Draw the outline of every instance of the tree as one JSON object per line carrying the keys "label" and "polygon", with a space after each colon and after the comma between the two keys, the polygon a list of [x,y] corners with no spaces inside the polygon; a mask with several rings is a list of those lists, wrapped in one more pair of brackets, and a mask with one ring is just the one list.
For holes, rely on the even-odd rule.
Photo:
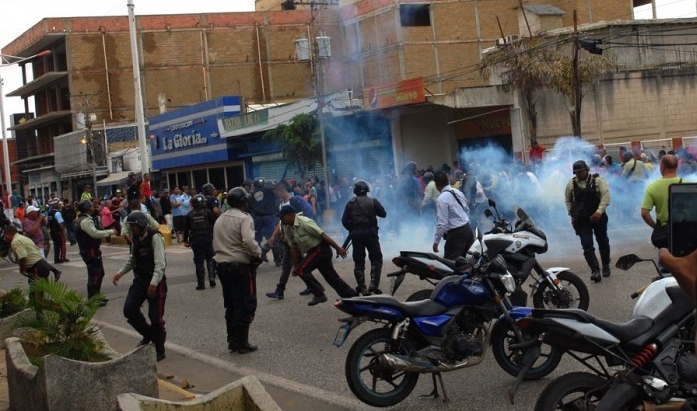
{"label": "tree", "polygon": [[[524,109],[529,125],[531,141],[537,140],[537,118],[536,103],[538,98],[537,91],[542,88],[552,90],[563,95],[567,101],[567,110],[570,115],[573,134],[581,137],[581,126],[580,121],[581,105],[576,106],[576,90],[573,63],[573,53],[569,53],[569,41],[549,40],[538,36],[523,39],[499,48],[496,52],[487,55],[482,64],[482,69],[485,75],[489,75],[496,69],[501,71],[500,75],[503,85],[518,88],[523,97]],[[583,55],[579,53],[578,66],[579,102],[595,82],[614,68],[614,64],[609,60],[598,55]]]}
{"label": "tree", "polygon": [[263,136],[263,140],[269,142],[275,142],[284,157],[290,166],[296,167],[302,180],[306,180],[309,172],[312,171],[317,163],[321,162],[321,143],[319,135],[317,131],[317,122],[315,118],[308,114],[300,114],[293,117],[287,125],[282,124],[267,132]]}

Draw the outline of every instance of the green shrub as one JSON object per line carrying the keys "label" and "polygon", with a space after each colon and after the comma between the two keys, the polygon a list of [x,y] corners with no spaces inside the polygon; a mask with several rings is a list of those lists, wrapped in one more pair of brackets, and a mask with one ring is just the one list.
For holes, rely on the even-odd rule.
{"label": "green shrub", "polygon": [[5,318],[24,310],[28,307],[27,299],[22,289],[18,288],[14,288],[0,297],[0,318]]}

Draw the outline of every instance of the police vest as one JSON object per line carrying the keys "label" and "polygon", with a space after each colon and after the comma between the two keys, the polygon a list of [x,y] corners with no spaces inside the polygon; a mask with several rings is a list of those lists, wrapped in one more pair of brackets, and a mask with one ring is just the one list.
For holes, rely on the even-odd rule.
{"label": "police vest", "polygon": [[370,228],[377,228],[378,225],[374,200],[373,198],[366,196],[355,196],[350,199],[348,204],[350,219],[350,226],[351,230]]}
{"label": "police vest", "polygon": [[190,230],[189,237],[194,238],[200,236],[212,236],[213,232],[213,227],[211,223],[212,215],[211,210],[207,209],[196,209],[191,211],[189,215],[190,221]]}
{"label": "police vest", "polygon": [[47,221],[50,231],[55,232],[60,231],[60,224],[55,217],[57,211],[56,209],[52,209],[48,212],[47,217]]}
{"label": "police vest", "polygon": [[573,200],[570,212],[570,216],[579,221],[584,221],[589,217],[595,213],[600,203],[600,196],[598,192],[596,182],[597,174],[593,174],[587,183],[585,188],[581,188],[578,183],[575,176],[573,180]]}
{"label": "police vest", "polygon": [[155,266],[154,257],[154,250],[152,244],[153,237],[156,235],[161,235],[158,230],[156,230],[150,227],[147,227],[147,232],[144,237],[138,236],[133,237],[132,251],[133,261],[133,268],[134,276],[149,282],[152,278]]}
{"label": "police vest", "polygon": [[96,239],[92,237],[82,230],[81,225],[83,221],[87,218],[91,219],[92,217],[85,214],[81,214],[77,221],[77,226],[75,232],[78,245],[81,251],[83,250],[98,249],[101,243],[101,239],[98,238]]}

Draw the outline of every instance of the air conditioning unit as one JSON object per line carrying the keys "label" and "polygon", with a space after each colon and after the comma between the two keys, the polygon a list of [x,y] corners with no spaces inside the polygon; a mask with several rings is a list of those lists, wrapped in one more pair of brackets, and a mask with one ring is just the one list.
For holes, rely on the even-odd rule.
{"label": "air conditioning unit", "polygon": [[505,38],[505,42],[506,44],[510,44],[519,40],[519,35],[507,35]]}
{"label": "air conditioning unit", "polygon": [[497,47],[504,46],[506,43],[506,39],[504,38],[498,38],[496,41],[496,45]]}

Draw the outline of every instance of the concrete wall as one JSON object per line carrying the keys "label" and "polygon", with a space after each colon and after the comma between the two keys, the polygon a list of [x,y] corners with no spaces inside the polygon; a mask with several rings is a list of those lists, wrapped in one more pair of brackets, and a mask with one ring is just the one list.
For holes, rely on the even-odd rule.
{"label": "concrete wall", "polygon": [[397,171],[402,171],[398,164],[404,164],[409,161],[415,161],[419,168],[425,168],[431,165],[435,168],[440,167],[443,163],[452,164],[452,160],[458,159],[456,141],[453,132],[453,128],[447,124],[452,118],[452,111],[435,105],[418,113],[405,114],[399,119],[401,135],[401,147],[394,151],[396,156],[401,155],[402,159],[394,158],[397,165]]}

